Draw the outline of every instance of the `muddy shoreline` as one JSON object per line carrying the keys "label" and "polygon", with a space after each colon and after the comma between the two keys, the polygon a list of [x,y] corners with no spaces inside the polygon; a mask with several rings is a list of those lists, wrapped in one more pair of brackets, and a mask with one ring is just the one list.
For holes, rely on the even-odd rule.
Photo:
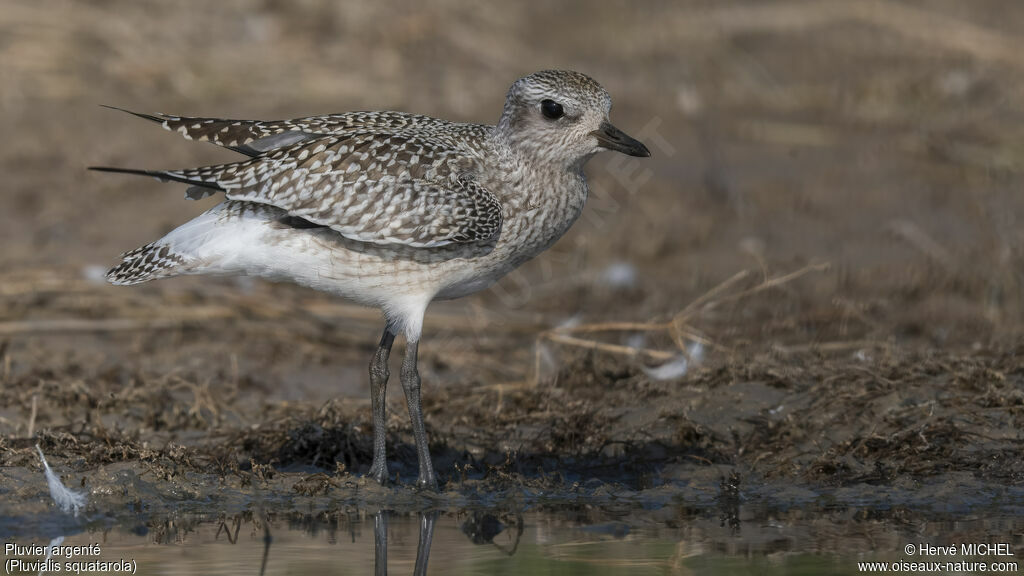
{"label": "muddy shoreline", "polygon": [[[30,414],[34,397],[36,434],[4,436],[0,463],[6,531],[42,527],[54,518],[34,446],[38,444],[69,487],[86,491],[91,504],[80,522],[128,522],[179,515],[235,514],[258,509],[279,514],[381,507],[393,510],[620,506],[627,510],[675,507],[703,513],[720,509],[731,500],[760,509],[822,509],[903,510],[914,516],[941,519],[982,510],[1012,513],[1024,505],[1017,419],[1024,407],[1020,347],[963,353],[875,348],[842,353],[752,354],[703,362],[683,377],[660,382],[594,351],[577,351],[553,378],[491,387],[461,381],[433,387],[426,395],[425,411],[442,492],[436,495],[418,493],[408,485],[416,473],[409,426],[399,397],[389,398],[390,486],[381,487],[363,478],[372,454],[368,405],[351,400],[246,403],[239,399],[266,392],[268,385],[252,376],[228,383],[194,381],[187,372],[174,379],[106,366],[66,365],[63,371],[14,368],[0,398],[8,413]],[[737,490],[726,490],[729,477],[736,477]]]}

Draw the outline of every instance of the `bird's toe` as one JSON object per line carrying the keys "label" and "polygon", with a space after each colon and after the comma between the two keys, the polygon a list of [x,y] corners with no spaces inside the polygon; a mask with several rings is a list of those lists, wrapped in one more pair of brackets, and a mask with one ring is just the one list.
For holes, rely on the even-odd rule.
{"label": "bird's toe", "polygon": [[384,485],[387,483],[387,470],[386,466],[375,462],[371,467],[366,476],[373,479],[379,484]]}

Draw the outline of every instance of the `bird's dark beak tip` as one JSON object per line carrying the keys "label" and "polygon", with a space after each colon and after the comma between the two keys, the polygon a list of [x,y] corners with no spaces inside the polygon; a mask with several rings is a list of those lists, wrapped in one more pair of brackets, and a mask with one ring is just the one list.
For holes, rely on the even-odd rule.
{"label": "bird's dark beak tip", "polygon": [[651,157],[649,149],[641,142],[629,136],[608,122],[604,122],[599,129],[592,133],[599,142],[601,146],[609,150],[616,151],[635,157]]}

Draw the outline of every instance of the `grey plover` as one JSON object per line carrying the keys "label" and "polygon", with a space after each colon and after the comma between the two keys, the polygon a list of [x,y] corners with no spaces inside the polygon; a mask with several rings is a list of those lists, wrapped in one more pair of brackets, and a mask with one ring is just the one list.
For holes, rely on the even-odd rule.
{"label": "grey plover", "polygon": [[243,161],[194,169],[151,170],[93,167],[97,170],[142,174],[190,185],[185,195],[193,199],[222,191],[227,200],[156,241],[122,255],[123,260],[106,274],[112,284],[129,285],[176,275],[238,273],[290,281],[382,309],[386,327],[369,369],[374,430],[373,460],[368,474],[383,484],[387,477],[385,438],[385,397],[390,349],[397,334],[404,334],[407,344],[401,375],[419,461],[418,486],[437,488],[421,411],[417,352],[425,310],[432,300],[457,298],[485,288],[556,242],[580,215],[589,191],[582,167],[598,151],[611,150],[642,157],[651,155],[645,146],[613,126],[608,119],[612,100],[606,90],[590,77],[573,71],[541,71],[515,81],[508,92],[502,114],[496,126],[453,122],[401,112],[354,112],[281,121],[261,121],[136,114],[190,139],[212,142],[251,157]]}

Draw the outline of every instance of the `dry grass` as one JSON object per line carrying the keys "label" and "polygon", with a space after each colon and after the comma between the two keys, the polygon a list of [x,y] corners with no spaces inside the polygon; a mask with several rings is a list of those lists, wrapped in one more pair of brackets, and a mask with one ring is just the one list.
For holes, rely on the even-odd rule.
{"label": "dry grass", "polygon": [[[681,355],[690,358],[690,345],[697,344],[718,350],[731,351],[729,347],[713,340],[693,326],[694,319],[700,316],[701,312],[743,300],[765,291],[783,286],[811,272],[824,272],[828,270],[828,264],[812,264],[794,272],[774,277],[765,276],[758,285],[737,291],[729,291],[737,285],[754,274],[751,270],[740,271],[701,295],[665,322],[605,322],[559,327],[539,333],[536,339],[533,381],[537,383],[541,377],[541,349],[545,342],[634,358],[641,357],[653,360],[668,361]],[[655,333],[666,333],[676,348],[672,350],[662,350],[615,344],[577,336],[606,332]],[[827,343],[817,349],[846,349],[843,343]]]}

